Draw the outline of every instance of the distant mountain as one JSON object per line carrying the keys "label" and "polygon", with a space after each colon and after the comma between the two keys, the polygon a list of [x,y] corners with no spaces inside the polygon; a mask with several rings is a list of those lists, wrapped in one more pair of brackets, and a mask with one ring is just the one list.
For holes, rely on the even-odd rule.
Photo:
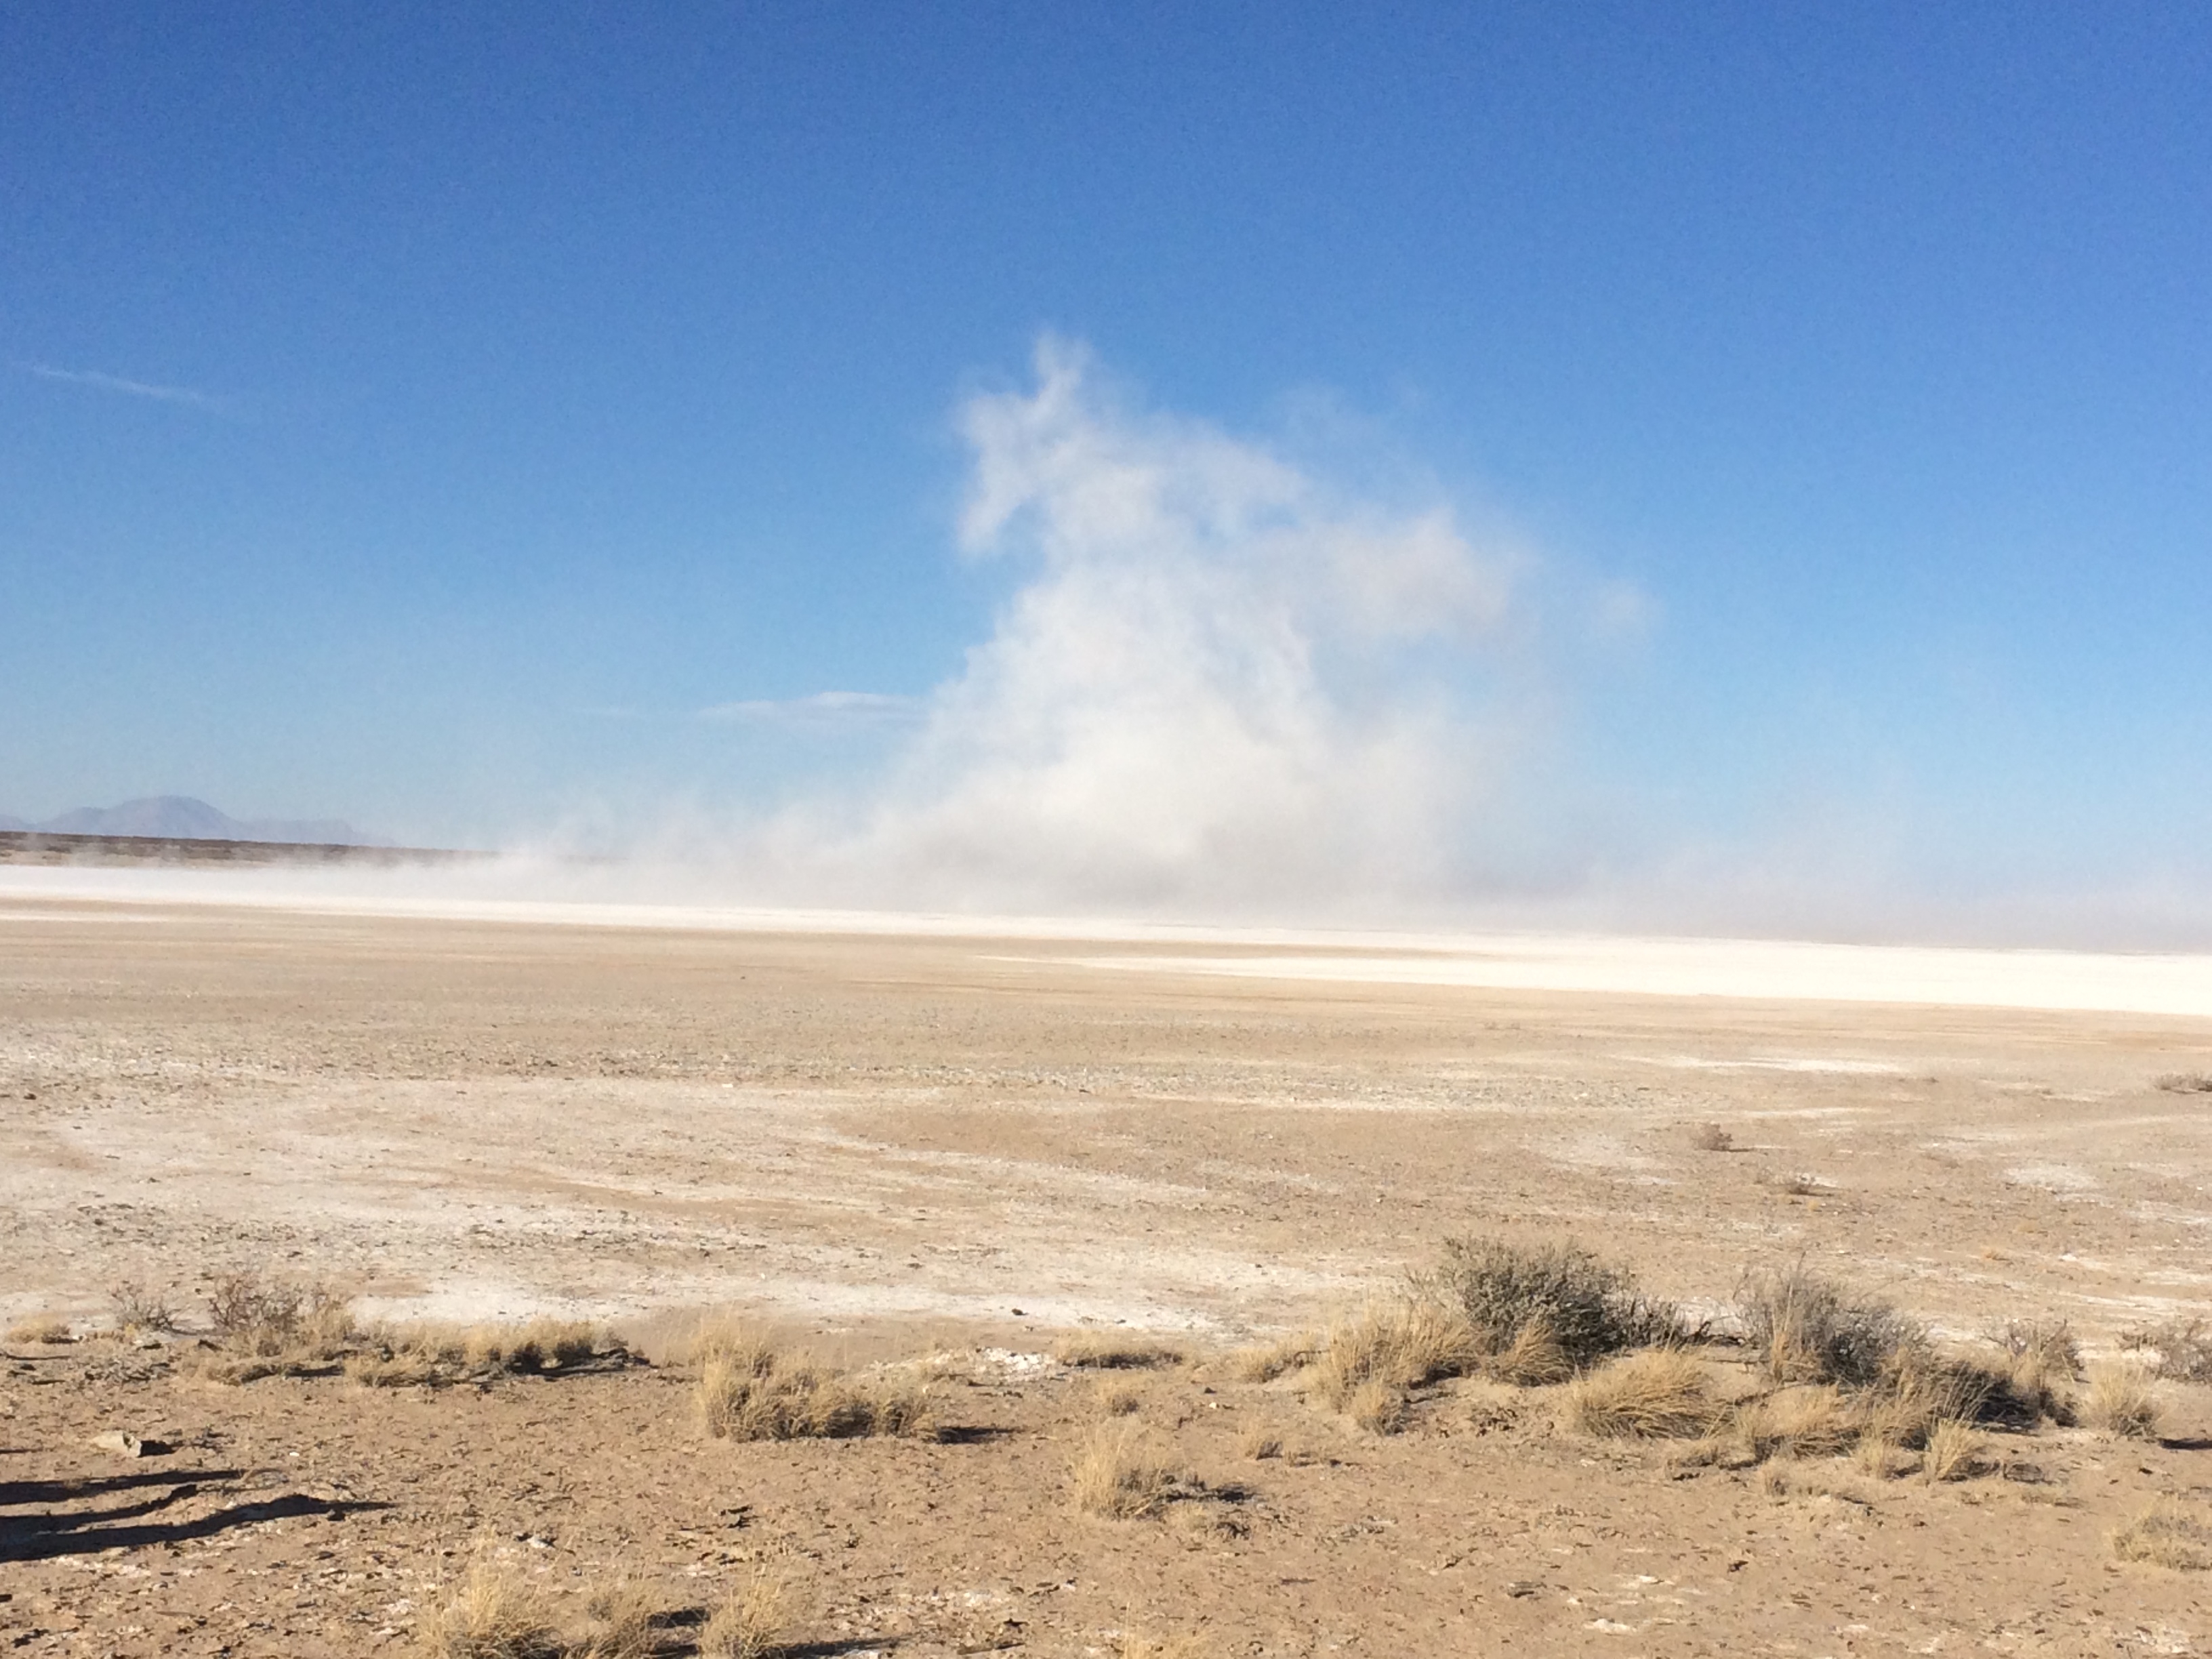
{"label": "distant mountain", "polygon": [[236,821],[205,801],[186,797],[164,796],[129,800],[110,808],[82,807],[37,823],[0,815],[0,830],[183,839],[332,844],[375,847],[392,845],[386,839],[363,835],[340,819]]}

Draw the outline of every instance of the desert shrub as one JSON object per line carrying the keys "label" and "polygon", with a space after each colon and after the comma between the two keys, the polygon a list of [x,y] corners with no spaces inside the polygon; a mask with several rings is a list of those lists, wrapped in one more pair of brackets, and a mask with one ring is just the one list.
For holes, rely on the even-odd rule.
{"label": "desert shrub", "polygon": [[562,1649],[550,1619],[544,1599],[519,1572],[480,1555],[453,1592],[434,1606],[420,1627],[422,1649],[434,1659],[556,1659]]}
{"label": "desert shrub", "polygon": [[784,1354],[750,1339],[708,1347],[700,1358],[696,1395],[707,1431],[716,1437],[746,1441],[858,1437],[865,1435],[933,1439],[937,1431],[926,1389],[886,1378],[854,1379]]}
{"label": "desert shrub", "polygon": [[2078,1345],[2068,1322],[2016,1322],[2007,1324],[1998,1340],[2006,1355],[2005,1382],[2008,1392],[2028,1411],[2061,1424],[2071,1420],[2072,1389],[2083,1375]]}
{"label": "desert shrub", "polygon": [[2131,1348],[2155,1350],[2156,1357],[2150,1368],[2153,1375],[2164,1379],[2199,1384],[2212,1383],[2212,1328],[2199,1317],[2176,1321],[2147,1330],[2130,1333],[2123,1340]]}
{"label": "desert shrub", "polygon": [[1312,1386],[1334,1409],[1347,1410],[1364,1389],[1370,1394],[1375,1387],[1390,1390],[1401,1400],[1405,1391],[1444,1376],[1464,1374],[1481,1357],[1474,1332],[1456,1312],[1430,1299],[1375,1304],[1329,1329],[1312,1370]]}
{"label": "desert shrub", "polygon": [[1438,1267],[1418,1279],[1418,1287],[1452,1304],[1464,1317],[1484,1352],[1497,1353],[1510,1348],[1526,1328],[1540,1322],[1572,1364],[1578,1368],[1620,1349],[1674,1339],[1680,1324],[1674,1309],[1642,1295],[1631,1274],[1573,1245],[1518,1246],[1492,1237],[1445,1239]]}
{"label": "desert shrub", "polygon": [[1158,1341],[1127,1334],[1085,1330],[1066,1334],[1052,1343],[1051,1356],[1063,1364],[1081,1368],[1109,1369],[1147,1368],[1177,1363],[1182,1358],[1180,1351]]}
{"label": "desert shrub", "polygon": [[1136,1424],[1121,1421],[1095,1427],[1081,1441],[1072,1469],[1073,1495],[1077,1508],[1084,1513],[1115,1519],[1135,1519],[1160,1513],[1178,1484],[1178,1473],[1149,1450]]}
{"label": "desert shrub", "polygon": [[1691,1437],[1709,1432],[1717,1416],[1705,1370],[1692,1358],[1676,1350],[1659,1349],[1627,1355],[1582,1375],[1568,1386],[1564,1406],[1565,1422],[1572,1431],[1606,1437]]}
{"label": "desert shrub", "polygon": [[17,1321],[9,1326],[4,1334],[8,1342],[46,1345],[67,1344],[75,1340],[73,1327],[66,1318],[52,1315],[34,1315]]}
{"label": "desert shrub", "polygon": [[1241,1380],[1251,1382],[1266,1382],[1312,1364],[1320,1352],[1320,1340],[1311,1332],[1303,1332],[1244,1348],[1231,1356],[1231,1364],[1233,1374]]}
{"label": "desert shrub", "polygon": [[2111,1534],[2110,1545],[2116,1558],[2187,1571],[2212,1571],[2212,1514],[2169,1498],[2158,1500],[2148,1511]]}
{"label": "desert shrub", "polygon": [[702,1659],[763,1659],[778,1650],[787,1619],[786,1595],[780,1580],[765,1572],[758,1572],[715,1605],[701,1632],[696,1650]]}
{"label": "desert shrub", "polygon": [[1925,1330],[1886,1304],[1854,1300],[1833,1282],[1812,1273],[1800,1261],[1783,1270],[1748,1273],[1739,1285],[1735,1304],[1747,1340],[1760,1355],[1770,1376],[1778,1382],[1836,1382],[1856,1385],[1871,1384],[1898,1366],[1903,1354],[1926,1347]]}
{"label": "desert shrub", "polygon": [[2158,1437],[2161,1413],[2147,1371],[2138,1365],[2113,1363],[2092,1369],[2081,1413],[2084,1421],[2092,1427],[2118,1437],[2148,1440]]}
{"label": "desert shrub", "polygon": [[2162,1091],[2179,1093],[2212,1093],[2212,1074],[2203,1073],[2171,1073],[2160,1075],[2154,1079],[2154,1086]]}
{"label": "desert shrub", "polygon": [[220,1275],[209,1293],[210,1321],[216,1335],[226,1345],[246,1352],[276,1351],[296,1339],[306,1296],[301,1289],[284,1282],[266,1280],[250,1269]]}
{"label": "desert shrub", "polygon": [[164,1295],[135,1280],[124,1280],[112,1286],[110,1291],[111,1310],[117,1327],[125,1331],[169,1332],[176,1328],[176,1315]]}
{"label": "desert shrub", "polygon": [[1737,1150],[1733,1133],[1719,1123],[1708,1122],[1694,1127],[1690,1133],[1691,1144],[1696,1150],[1711,1152],[1725,1152]]}

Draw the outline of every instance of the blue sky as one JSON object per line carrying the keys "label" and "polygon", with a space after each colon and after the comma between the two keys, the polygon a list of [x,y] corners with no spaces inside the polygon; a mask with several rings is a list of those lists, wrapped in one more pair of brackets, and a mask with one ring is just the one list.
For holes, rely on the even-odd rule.
{"label": "blue sky", "polygon": [[[958,524],[976,480],[975,400],[1033,393],[1041,337],[1088,346],[1095,432],[1192,422],[1318,481],[1317,525],[1449,510],[1477,564],[1517,570],[1509,623],[1318,683],[1324,702],[1439,698],[1460,710],[1425,763],[1482,775],[1444,806],[1439,893],[1665,894],[1681,915],[1786,922],[1964,903],[1985,920],[2075,905],[2212,916],[2212,545],[2211,16],[2195,6],[861,6],[9,8],[0,25],[0,810],[33,816],[155,792],[202,794],[240,816],[339,816],[404,838],[447,842],[741,817],[830,792],[866,820],[934,708],[1043,578],[1042,544],[963,552]],[[823,691],[907,701],[798,705]]]}

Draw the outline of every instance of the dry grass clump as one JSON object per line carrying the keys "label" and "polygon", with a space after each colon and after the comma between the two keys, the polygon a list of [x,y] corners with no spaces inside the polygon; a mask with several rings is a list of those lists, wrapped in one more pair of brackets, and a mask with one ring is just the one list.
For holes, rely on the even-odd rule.
{"label": "dry grass clump", "polygon": [[11,1324],[4,1333],[4,1340],[11,1343],[56,1346],[71,1343],[76,1340],[73,1328],[70,1321],[58,1316],[42,1314],[27,1316]]}
{"label": "dry grass clump", "polygon": [[438,1386],[468,1377],[513,1374],[550,1375],[603,1360],[628,1361],[628,1351],[586,1322],[543,1317],[516,1325],[484,1324],[464,1327],[424,1322],[382,1327],[357,1339],[358,1352],[347,1359],[344,1369],[349,1379],[368,1387]]}
{"label": "dry grass clump", "polygon": [[1982,1465],[1983,1439],[1967,1421],[1950,1417],[1938,1421],[1925,1437],[1922,1472],[1930,1481],[1947,1482],[1966,1479],[1978,1472]]}
{"label": "dry grass clump", "polygon": [[1138,1410],[1145,1395],[1141,1383],[1123,1376],[1104,1376],[1097,1379],[1091,1392],[1091,1402],[1102,1414],[1110,1416],[1127,1415]]}
{"label": "dry grass clump", "polygon": [[1748,1341],[1759,1354],[1769,1375],[1778,1382],[1834,1382],[1860,1386],[1874,1383],[1897,1368],[1905,1353],[1927,1347],[1925,1330],[1886,1304],[1854,1300],[1833,1282],[1812,1273],[1800,1261],[1784,1270],[1748,1273],[1739,1285],[1735,1304]]}
{"label": "dry grass clump", "polygon": [[2129,1348],[2154,1350],[2157,1357],[2151,1367],[2152,1374],[2163,1379],[2202,1384],[2212,1383],[2212,1328],[2199,1317],[2124,1334],[2123,1342]]}
{"label": "dry grass clump", "polygon": [[762,1659],[778,1651],[788,1619],[787,1597],[781,1581],[765,1571],[757,1573],[720,1601],[701,1630],[696,1650],[702,1659]]}
{"label": "dry grass clump", "polygon": [[575,1652],[579,1659],[648,1659],[659,1650],[659,1642],[656,1623],[662,1612],[661,1600],[650,1586],[628,1579],[592,1593],[586,1607],[596,1627]]}
{"label": "dry grass clump", "polygon": [[2089,1426],[2118,1437],[2148,1440],[2158,1437],[2161,1413],[2147,1372],[2140,1366],[2125,1364],[2110,1364],[2093,1368],[2081,1411],[2082,1419]]}
{"label": "dry grass clump", "polygon": [[1072,1469],[1074,1501],[1083,1513],[1115,1519],[1133,1519],[1159,1514],[1180,1483],[1179,1473],[1149,1450],[1136,1424],[1123,1421],[1097,1426],[1083,1438]]}
{"label": "dry grass clump", "polygon": [[[1814,1458],[1837,1455],[1860,1442],[1870,1431],[1854,1403],[1832,1384],[1790,1386],[1741,1407],[1736,1416],[1737,1432],[1751,1459],[1761,1462],[1774,1457]],[[1887,1444],[1896,1444],[1899,1436],[1875,1429],[1872,1437]]]}
{"label": "dry grass clump", "polygon": [[1733,1133],[1719,1123],[1707,1122],[1694,1127],[1690,1133],[1690,1142],[1696,1150],[1710,1152],[1728,1152],[1738,1150]]}
{"label": "dry grass clump", "polygon": [[752,1441],[883,1436],[927,1439],[938,1432],[926,1389],[886,1378],[854,1380],[799,1358],[788,1358],[757,1339],[742,1334],[708,1343],[700,1356],[696,1395],[706,1429],[714,1437]]}
{"label": "dry grass clump", "polygon": [[2170,1073],[2159,1075],[2154,1080],[2154,1086],[2161,1091],[2178,1093],[2212,1093],[2212,1074],[2199,1073]]}
{"label": "dry grass clump", "polygon": [[1284,1451],[1284,1440],[1280,1430],[1274,1425],[1263,1419],[1255,1419],[1247,1423],[1240,1431],[1237,1443],[1239,1455],[1250,1460],[1263,1461],[1281,1458]]}
{"label": "dry grass clump", "polygon": [[562,1648],[549,1616],[544,1598],[520,1572],[479,1555],[461,1583],[433,1608],[419,1627],[420,1646],[433,1659],[556,1659]]}
{"label": "dry grass clump", "polygon": [[1133,1369],[1154,1367],[1178,1363],[1183,1356],[1179,1350],[1153,1340],[1109,1332],[1085,1330],[1068,1333],[1055,1340],[1050,1350],[1053,1358],[1071,1367],[1101,1369]]}
{"label": "dry grass clump", "polygon": [[1484,1353],[1496,1354],[1510,1349],[1525,1329],[1540,1322],[1575,1369],[1624,1349],[1679,1339],[1680,1322],[1674,1308],[1642,1295],[1631,1274],[1573,1245],[1519,1246],[1491,1237],[1446,1238],[1439,1266],[1417,1279],[1417,1287],[1460,1312]]}
{"label": "dry grass clump", "polygon": [[1231,1371],[1240,1380],[1261,1384],[1311,1364],[1319,1356],[1322,1344],[1319,1336],[1310,1331],[1284,1336],[1273,1341],[1242,1348],[1231,1357]]}
{"label": "dry grass clump", "polygon": [[1329,1406],[1385,1432],[1401,1415],[1406,1391],[1445,1376],[1465,1374],[1481,1358],[1475,1334],[1457,1313],[1431,1300],[1377,1304],[1330,1328],[1311,1372],[1311,1385]]}
{"label": "dry grass clump", "polygon": [[1704,1369],[1680,1350],[1654,1349],[1626,1356],[1583,1375],[1568,1387],[1562,1412],[1565,1424],[1571,1431],[1606,1437],[1692,1437],[1710,1432],[1718,1415]]}
{"label": "dry grass clump", "polygon": [[1518,1386],[1542,1386],[1563,1382],[1574,1374],[1574,1363],[1545,1321],[1540,1318],[1525,1324],[1504,1348],[1486,1358],[1483,1372],[1497,1380]]}
{"label": "dry grass clump", "polygon": [[2159,1499],[2147,1512],[2110,1534],[2110,1547],[2120,1560],[2148,1564],[2184,1571],[2212,1571],[2212,1515],[2170,1498]]}

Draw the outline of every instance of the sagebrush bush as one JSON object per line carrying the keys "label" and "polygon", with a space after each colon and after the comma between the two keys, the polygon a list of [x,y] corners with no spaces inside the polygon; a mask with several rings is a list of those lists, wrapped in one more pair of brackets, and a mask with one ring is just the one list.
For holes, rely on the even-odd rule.
{"label": "sagebrush bush", "polygon": [[1927,1347],[1926,1330],[1887,1304],[1851,1298],[1838,1285],[1811,1272],[1802,1261],[1783,1269],[1747,1273],[1739,1285],[1735,1304],[1747,1340],[1759,1354],[1770,1376],[1780,1382],[1834,1382],[1859,1386],[1872,1384],[1899,1366],[1904,1355]]}
{"label": "sagebrush bush", "polygon": [[1580,1368],[1610,1352],[1676,1338],[1680,1322],[1674,1308],[1643,1295],[1631,1273],[1575,1245],[1520,1246],[1487,1237],[1446,1238],[1437,1267],[1418,1279],[1419,1287],[1447,1301],[1463,1316],[1484,1352],[1495,1354],[1510,1348],[1524,1330],[1540,1322],[1572,1365]]}

